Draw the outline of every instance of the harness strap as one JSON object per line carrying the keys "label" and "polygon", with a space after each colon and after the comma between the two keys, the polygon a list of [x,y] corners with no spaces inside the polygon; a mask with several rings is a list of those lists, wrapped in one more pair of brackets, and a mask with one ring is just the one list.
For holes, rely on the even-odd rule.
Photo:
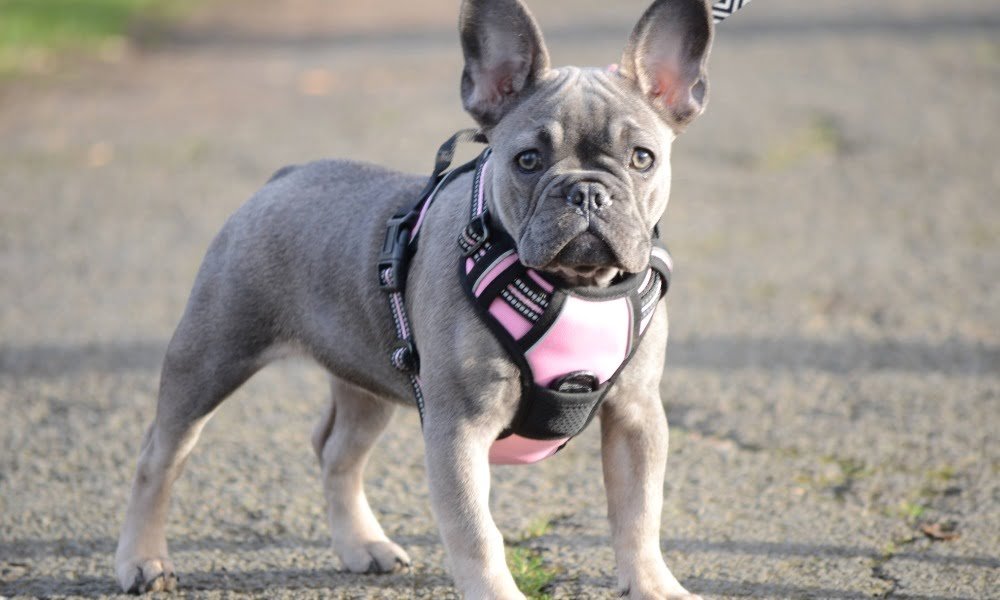
{"label": "harness strap", "polygon": [[407,376],[411,386],[422,424],[424,419],[425,405],[419,375],[419,356],[405,307],[404,293],[409,262],[416,250],[417,236],[425,215],[438,191],[456,176],[472,169],[476,165],[474,161],[448,172],[454,158],[456,147],[463,142],[487,143],[484,135],[477,130],[465,129],[456,133],[443,144],[436,154],[434,170],[420,195],[414,203],[401,207],[387,222],[385,236],[377,267],[377,275],[380,288],[387,293],[397,339],[390,356],[390,363]]}

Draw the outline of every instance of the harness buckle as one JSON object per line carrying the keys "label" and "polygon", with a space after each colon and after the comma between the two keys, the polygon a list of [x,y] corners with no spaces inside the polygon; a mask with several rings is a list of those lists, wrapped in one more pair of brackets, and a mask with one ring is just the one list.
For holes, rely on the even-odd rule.
{"label": "harness buckle", "polygon": [[459,241],[459,244],[463,252],[465,257],[470,257],[474,254],[479,251],[489,238],[489,229],[487,223],[487,213],[483,212],[474,218],[465,228]]}
{"label": "harness buckle", "polygon": [[391,362],[399,371],[409,374],[414,374],[419,373],[419,357],[414,343],[412,339],[399,340],[391,355]]}
{"label": "harness buckle", "polygon": [[405,285],[409,256],[410,233],[419,213],[411,212],[406,214],[394,216],[387,221],[385,237],[377,266],[378,281],[381,289],[386,292],[397,292],[402,290]]}

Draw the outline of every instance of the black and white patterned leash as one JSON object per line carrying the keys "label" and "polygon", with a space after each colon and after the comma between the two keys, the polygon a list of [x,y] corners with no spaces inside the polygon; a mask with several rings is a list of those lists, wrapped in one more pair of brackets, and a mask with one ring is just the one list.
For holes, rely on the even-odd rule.
{"label": "black and white patterned leash", "polygon": [[719,23],[740,9],[749,4],[752,0],[717,0],[712,5],[712,12],[715,23]]}

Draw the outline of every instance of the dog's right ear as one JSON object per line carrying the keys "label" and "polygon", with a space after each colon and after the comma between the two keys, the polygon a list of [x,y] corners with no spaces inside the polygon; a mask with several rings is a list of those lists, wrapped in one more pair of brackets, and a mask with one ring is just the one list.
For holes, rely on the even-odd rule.
{"label": "dog's right ear", "polygon": [[531,86],[549,67],[549,57],[538,25],[526,7],[518,0],[465,0],[462,5],[459,28],[465,63],[461,84],[462,105],[485,130],[493,127]]}

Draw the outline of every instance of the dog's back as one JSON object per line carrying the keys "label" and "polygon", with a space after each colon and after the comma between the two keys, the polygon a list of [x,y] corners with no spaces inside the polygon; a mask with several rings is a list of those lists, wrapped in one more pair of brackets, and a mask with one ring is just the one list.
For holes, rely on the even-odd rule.
{"label": "dog's back", "polygon": [[[230,217],[208,249],[191,294],[184,320],[213,324],[213,330],[239,345],[247,356],[281,351],[286,344],[293,344],[341,376],[372,389],[395,392],[386,388],[390,364],[372,364],[372,356],[362,356],[337,341],[347,337],[385,355],[394,340],[385,305],[364,300],[379,297],[375,268],[388,217],[419,193],[425,179],[366,164],[336,159],[280,168],[267,184]],[[172,341],[167,360],[178,349]]]}

